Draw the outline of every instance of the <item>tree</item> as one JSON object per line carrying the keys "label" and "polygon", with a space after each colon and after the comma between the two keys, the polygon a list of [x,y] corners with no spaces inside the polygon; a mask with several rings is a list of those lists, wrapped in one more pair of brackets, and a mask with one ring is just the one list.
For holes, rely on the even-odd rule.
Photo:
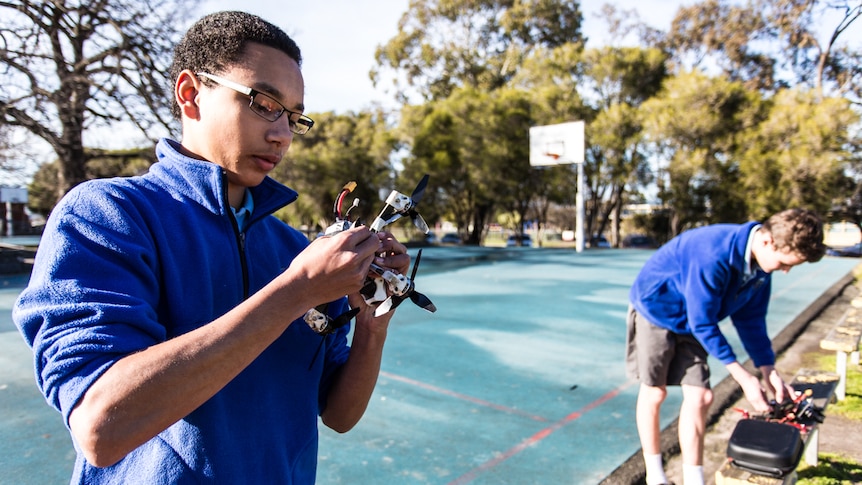
{"label": "tree", "polygon": [[[354,198],[359,199],[360,205],[351,212],[351,218],[370,223],[382,206],[379,202],[381,190],[392,188],[394,177],[390,158],[396,146],[396,140],[390,132],[383,112],[365,112],[338,115],[330,112],[309,115],[315,120],[315,128],[304,135],[295,137],[285,158],[272,173],[273,177],[304,195],[277,214],[297,226],[306,226],[314,234],[334,222],[333,208],[336,197],[347,182],[356,181],[357,187],[347,200],[346,210]],[[409,191],[411,187],[401,189]]]}
{"label": "tree", "polygon": [[595,100],[596,117],[590,124],[587,134],[590,144],[587,156],[588,179],[591,186],[591,204],[593,215],[588,219],[598,225],[594,232],[603,233],[608,221],[615,221],[611,233],[613,245],[620,244],[619,225],[622,218],[622,209],[629,192],[635,192],[651,181],[641,119],[637,112],[639,106],[659,92],[667,75],[667,56],[658,49],[624,48],[589,49],[584,55],[585,85],[592,90],[583,97]]}
{"label": "tree", "polygon": [[483,159],[488,189],[495,193],[498,205],[515,214],[518,234],[524,234],[524,226],[536,194],[541,192],[542,175],[540,171],[532,168],[529,162],[529,144],[525,143],[530,127],[533,123],[529,92],[510,88],[504,88],[491,93],[488,100],[490,110],[488,118],[480,120],[480,129],[485,133],[484,146],[485,155]]}
{"label": "tree", "polygon": [[410,141],[411,153],[404,161],[404,175],[414,177],[420,173],[428,173],[434,184],[435,194],[428,200],[430,194],[426,194],[422,204],[437,203],[441,214],[451,219],[462,233],[461,238],[469,244],[479,245],[481,233],[493,214],[497,201],[491,187],[491,180],[487,179],[484,138],[488,133],[480,127],[486,125],[482,120],[487,118],[487,95],[474,89],[464,88],[455,91],[449,98],[405,109],[402,118],[402,131]]}
{"label": "tree", "polygon": [[[841,96],[854,95],[858,103],[862,84],[862,74],[859,67],[860,50],[840,43],[840,38],[862,14],[862,2],[851,0],[838,1],[798,0],[751,0],[743,6],[729,0],[707,0],[703,2],[680,8],[662,45],[674,54],[674,58],[689,69],[702,65],[708,59],[716,62],[730,79],[744,81],[748,87],[773,92],[780,88],[801,85],[809,86],[822,95],[827,85]],[[826,15],[835,14],[836,20],[827,20]]]}
{"label": "tree", "polygon": [[[150,165],[156,162],[154,147],[147,147],[138,149],[104,151],[100,150],[87,150],[86,157],[85,178],[90,179],[141,175],[147,171]],[[56,190],[58,182],[57,178],[60,172],[58,168],[60,161],[56,160],[49,163],[43,164],[35,174],[28,188],[28,206],[32,211],[47,216],[59,200],[59,196]]]}
{"label": "tree", "polygon": [[647,101],[641,106],[647,131],[657,151],[667,162],[661,169],[664,173],[659,180],[660,196],[671,210],[671,237],[696,224],[716,222],[739,222],[745,219],[745,194],[733,189],[739,176],[737,160],[733,157],[739,141],[738,134],[755,126],[763,118],[759,93],[747,90],[738,82],[731,82],[724,78],[711,78],[699,73],[686,73],[668,79],[661,94]]}
{"label": "tree", "polygon": [[[769,24],[773,33],[780,42],[780,47],[788,53],[787,63],[796,75],[796,83],[812,86],[818,95],[824,95],[824,82],[831,81],[840,95],[855,89],[858,98],[860,86],[858,78],[855,86],[847,82],[854,72],[858,76],[860,71],[858,61],[862,50],[853,50],[846,46],[839,48],[838,40],[862,14],[862,1],[843,1],[825,2],[814,0],[759,0],[755,7],[767,18],[773,21]],[[829,24],[823,25],[823,15],[831,10],[838,13],[838,20],[830,30]],[[825,27],[826,37],[819,37],[816,29],[820,26]]]}
{"label": "tree", "polygon": [[84,135],[87,130],[99,126],[114,126],[126,121],[151,138],[152,130],[158,127],[168,131],[173,127],[168,107],[172,101],[166,77],[172,50],[184,21],[183,12],[194,12],[198,0],[183,3],[181,9],[175,0],[96,0],[91,2],[71,1],[38,2],[22,1],[0,1],[0,63],[4,71],[4,82],[0,88],[0,114],[5,125],[24,130],[48,143],[58,157],[57,192],[58,197],[87,178],[87,162],[91,152],[85,148]]}
{"label": "tree", "polygon": [[695,69],[710,61],[715,62],[731,81],[742,81],[749,88],[771,91],[776,89],[775,68],[776,60],[769,55],[755,50],[756,41],[766,33],[767,21],[751,6],[741,6],[730,3],[726,0],[708,0],[686,7],[681,7],[672,21],[671,28],[662,45],[687,69]]}
{"label": "tree", "polygon": [[404,175],[415,177],[422,173],[428,173],[434,185],[434,194],[426,194],[422,207],[432,204],[440,205],[439,213],[450,218],[462,232],[462,239],[468,244],[478,245],[481,241],[488,224],[501,208],[519,214],[519,221],[523,220],[539,181],[539,175],[529,167],[528,128],[532,124],[529,93],[515,89],[499,89],[490,93],[481,92],[472,88],[459,88],[448,98],[405,110],[402,129],[411,142],[412,152],[404,161]]}
{"label": "tree", "polygon": [[780,91],[769,104],[767,118],[754,129],[749,130],[739,156],[742,176],[740,181],[747,194],[747,211],[753,218],[762,219],[786,207],[806,207],[825,214],[836,204],[840,204],[842,197],[835,189],[843,184],[844,176],[843,171],[854,155],[848,150],[851,139],[847,127],[859,123],[859,115],[853,112],[848,101],[841,98],[825,98],[818,100],[819,96],[812,90],[794,89]]}
{"label": "tree", "polygon": [[[406,100],[408,89],[415,89],[426,100],[447,98],[458,86],[477,88],[487,92],[503,86],[519,69],[524,58],[536,47],[552,48],[569,43],[579,43],[582,47],[584,39],[581,32],[582,16],[578,2],[551,0],[520,1],[516,0],[414,0],[400,21],[398,34],[376,50],[377,67],[370,74],[377,85],[388,68],[397,73],[393,80],[400,99]],[[399,79],[408,84],[403,87]]]}

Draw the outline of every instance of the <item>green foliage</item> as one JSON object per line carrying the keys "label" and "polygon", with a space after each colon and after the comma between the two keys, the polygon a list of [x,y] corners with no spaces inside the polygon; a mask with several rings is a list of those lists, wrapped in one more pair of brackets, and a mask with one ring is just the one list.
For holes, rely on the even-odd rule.
{"label": "green foliage", "polygon": [[[91,179],[139,175],[145,173],[151,164],[156,163],[154,147],[148,147],[139,149],[102,151],[87,151],[87,162],[85,166],[85,174],[87,180]],[[40,166],[28,188],[28,206],[33,212],[48,215],[58,201],[60,196],[55,188],[58,186],[59,160]]]}
{"label": "green foliage", "polygon": [[644,234],[652,237],[660,244],[666,243],[670,236],[670,220],[668,211],[659,210],[649,214],[637,214],[632,217],[633,232]]}
{"label": "green foliage", "polygon": [[[482,237],[482,232],[497,210],[503,208],[519,213],[522,219],[531,196],[540,190],[540,175],[529,167],[529,145],[524,141],[532,122],[528,92],[514,89],[502,89],[487,94],[470,88],[456,90],[450,98],[405,111],[403,119],[403,131],[412,141],[413,153],[404,160],[405,176],[415,178],[422,173],[429,173],[435,193],[425,195],[428,203],[437,205],[439,214],[450,218],[459,228],[475,228],[467,237],[467,243],[478,244]],[[423,198],[423,208],[428,206]]]}
{"label": "green foliage", "polygon": [[853,460],[839,455],[827,453],[820,453],[818,456],[818,465],[813,467],[803,463],[797,471],[798,480],[796,485],[850,485],[862,483],[862,465]]}
{"label": "green foliage", "polygon": [[754,0],[745,3],[726,0],[709,0],[680,8],[674,18],[670,30],[661,43],[673,56],[675,62],[685,69],[695,69],[708,65],[717,65],[729,78],[743,82],[748,88],[766,93],[774,92],[787,86],[803,86],[822,94],[832,92],[842,95],[855,95],[858,103],[861,84],[858,75],[858,60],[861,52],[847,35],[854,29],[851,25],[862,15],[862,4],[852,1],[829,2],[813,0]]}
{"label": "green foliage", "polygon": [[734,189],[737,170],[734,154],[738,141],[738,135],[757,123],[759,102],[756,94],[746,90],[742,85],[723,78],[711,78],[699,73],[686,73],[669,79],[660,95],[650,99],[642,105],[645,126],[657,149],[669,160],[664,168],[667,179],[658,181],[664,190],[664,200],[672,209],[671,229],[673,236],[698,223],[724,222],[743,222],[748,217],[743,205],[747,194]]}
{"label": "green foliage", "polygon": [[758,206],[752,207],[754,215],[764,216],[779,210],[782,205],[808,207],[824,213],[832,206],[835,187],[840,184],[843,177],[844,163],[851,155],[846,150],[849,134],[845,127],[859,122],[859,115],[853,112],[846,100],[833,98],[818,99],[812,92],[800,90],[783,90],[770,102],[768,116],[756,129],[749,132],[748,144],[741,156],[741,164],[745,173],[744,186],[757,198]]}
{"label": "green foliage", "polygon": [[495,0],[413,0],[400,22],[398,34],[376,51],[377,66],[371,73],[377,83],[387,70],[392,69],[402,73],[392,79],[402,96],[404,91],[398,79],[406,80],[407,87],[418,90],[426,100],[447,99],[458,87],[470,87],[488,91],[503,87],[518,70],[524,58],[539,46],[551,48],[570,43],[584,44],[581,30],[582,18],[580,3],[557,0],[541,0],[526,2],[503,2]]}
{"label": "green foliage", "polygon": [[[278,216],[296,226],[308,226],[312,232],[324,228],[333,222],[333,205],[343,186],[350,181],[358,183],[355,190],[346,200],[345,211],[355,198],[360,200],[359,206],[351,212],[351,217],[369,221],[375,217],[382,206],[380,202],[380,190],[385,191],[384,198],[393,187],[393,169],[390,158],[396,146],[396,142],[382,114],[367,112],[344,115],[339,115],[329,112],[310,115],[316,120],[315,128],[304,135],[295,137],[286,157],[271,175],[276,179],[296,190],[300,195],[299,199],[282,210]],[[398,187],[403,191],[409,191],[413,188]]]}
{"label": "green foliage", "polygon": [[[829,415],[840,415],[852,420],[858,421],[862,421],[862,366],[854,366],[848,363],[846,388],[845,393],[845,399],[830,404],[827,409]],[[818,360],[818,368],[833,370],[836,368],[836,356],[833,352],[829,354],[821,356]]]}

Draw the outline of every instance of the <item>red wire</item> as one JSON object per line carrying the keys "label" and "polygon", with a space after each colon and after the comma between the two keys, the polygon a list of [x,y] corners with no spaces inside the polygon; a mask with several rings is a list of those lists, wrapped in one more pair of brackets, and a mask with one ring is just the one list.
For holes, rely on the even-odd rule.
{"label": "red wire", "polygon": [[341,192],[337,198],[335,205],[335,214],[337,218],[342,219],[342,207],[343,201],[346,195],[349,191],[345,189],[341,191]]}

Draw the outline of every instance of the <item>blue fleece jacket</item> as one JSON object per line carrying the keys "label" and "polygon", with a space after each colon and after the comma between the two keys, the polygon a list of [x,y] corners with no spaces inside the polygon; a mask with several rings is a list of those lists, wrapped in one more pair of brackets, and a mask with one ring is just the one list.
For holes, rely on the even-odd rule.
{"label": "blue fleece jacket", "polygon": [[645,264],[630,290],[630,301],[636,310],[654,324],[678,334],[689,334],[694,336],[710,354],[726,365],[736,360],[734,352],[719,328],[719,322],[729,316],[746,351],[756,366],[774,365],[775,357],[767,332],[765,319],[771,290],[771,275],[753,266],[750,279],[745,279],[749,236],[758,223],[751,222],[746,224],[719,224],[688,230],[674,238],[655,252]]}
{"label": "blue fleece jacket", "polygon": [[[49,403],[60,411],[68,424],[69,413],[91,385],[110,366],[127,355],[208,324],[254,293],[283,271],[308,243],[307,238],[270,214],[296,199],[297,193],[269,178],[251,190],[255,206],[244,232],[239,232],[226,199],[226,176],[218,165],[181,156],[176,142],[162,139],[157,146],[158,161],[144,176],[89,181],[73,189],[52,212],[39,247],[30,282],[13,309],[14,320],[34,352],[37,383]],[[348,357],[347,326],[323,340],[300,319],[223,389],[202,406],[109,468],[94,468],[78,453],[72,483],[294,483],[307,484],[315,481],[318,442],[317,425],[332,376]],[[329,306],[334,316],[346,310],[346,299]]]}

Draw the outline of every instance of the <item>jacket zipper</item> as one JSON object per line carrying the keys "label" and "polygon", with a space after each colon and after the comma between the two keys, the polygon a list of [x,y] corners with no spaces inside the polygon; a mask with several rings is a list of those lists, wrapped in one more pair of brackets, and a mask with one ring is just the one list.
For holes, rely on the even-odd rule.
{"label": "jacket zipper", "polygon": [[233,224],[237,233],[237,239],[239,248],[243,282],[243,299],[247,299],[249,296],[249,283],[248,268],[246,254],[246,236],[245,232],[239,231],[236,221],[234,220]]}
{"label": "jacket zipper", "polygon": [[239,254],[242,272],[243,288],[243,301],[249,297],[249,286],[248,265],[246,255],[246,237],[245,232],[240,230],[238,223],[231,210],[227,193],[228,182],[226,172],[222,171],[223,191],[223,197],[225,205],[228,209],[228,215],[235,233]]}

